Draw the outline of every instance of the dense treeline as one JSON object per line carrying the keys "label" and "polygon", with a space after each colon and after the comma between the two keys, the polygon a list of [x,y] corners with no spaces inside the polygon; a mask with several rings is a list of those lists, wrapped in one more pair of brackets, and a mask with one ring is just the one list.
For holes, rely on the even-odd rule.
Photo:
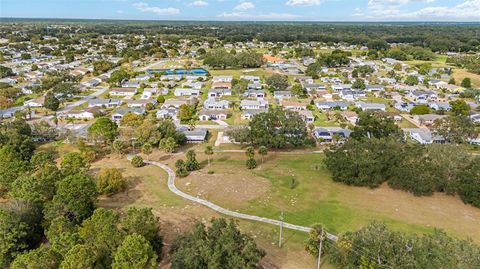
{"label": "dense treeline", "polygon": [[460,56],[450,57],[447,59],[447,63],[451,63],[459,67],[464,68],[471,72],[478,74],[480,74],[480,56],[477,56],[473,55],[471,56]]}
{"label": "dense treeline", "polygon": [[297,112],[286,110],[280,107],[271,108],[266,112],[255,115],[249,123],[248,127],[243,127],[232,129],[227,132],[230,137],[237,142],[245,144],[249,144],[257,146],[263,146],[269,148],[274,148],[299,147],[315,144],[314,140],[310,137],[305,123],[301,117]]}
{"label": "dense treeline", "polygon": [[350,139],[345,144],[332,147],[326,154],[325,165],[332,172],[332,176],[335,181],[342,182],[350,185],[376,187],[386,181],[392,188],[405,190],[417,195],[429,195],[436,191],[451,194],[458,194],[464,202],[480,208],[480,158],[473,157],[456,145],[430,145],[408,144],[388,139],[378,139],[374,138],[360,140]]}
{"label": "dense treeline", "polygon": [[211,51],[207,52],[204,56],[204,64],[208,65],[214,68],[223,68],[232,67],[253,68],[257,68],[261,66],[263,62],[262,54],[251,51],[243,51],[238,53],[234,50],[228,52],[223,49],[218,49]]}
{"label": "dense treeline", "polygon": [[[356,231],[350,232],[340,235],[337,242],[326,241],[324,251],[330,262],[338,268],[352,269],[357,268],[435,268],[477,268],[480,263],[480,247],[468,240],[461,240],[453,238],[441,231],[436,230],[431,234],[426,234],[419,236],[390,230],[383,223],[373,222],[373,223]],[[316,225],[312,231],[306,245],[307,250],[316,257],[318,253],[318,244],[321,232],[321,225]]]}
{"label": "dense treeline", "polygon": [[[302,42],[315,41],[327,43],[344,43],[352,45],[367,45],[380,40],[389,43],[400,43],[429,48],[433,51],[439,52],[452,51],[478,51],[480,42],[477,37],[478,25],[474,24],[441,24],[391,23],[386,24],[378,23],[258,23],[232,22],[146,22],[124,21],[120,23],[116,21],[64,21],[58,20],[44,21],[34,20],[33,22],[18,20],[13,21],[1,19],[5,22],[1,29],[8,33],[8,38],[16,41],[29,40],[20,34],[16,35],[11,34],[12,30],[29,25],[31,33],[41,35],[49,34],[62,37],[71,33],[86,34],[92,37],[97,37],[102,34],[146,34],[150,35],[161,34],[176,39],[183,37],[208,39],[209,38],[217,38],[226,42],[249,41],[256,40],[271,42]],[[61,24],[66,24],[71,27],[63,29],[59,28],[53,29],[47,27],[50,23]]]}

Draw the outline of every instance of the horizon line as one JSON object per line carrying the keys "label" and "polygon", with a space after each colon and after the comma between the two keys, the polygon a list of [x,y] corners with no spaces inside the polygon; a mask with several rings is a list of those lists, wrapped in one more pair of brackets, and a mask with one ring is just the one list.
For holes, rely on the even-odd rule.
{"label": "horizon line", "polygon": [[467,24],[480,25],[480,21],[460,21],[438,20],[427,20],[423,21],[415,20],[349,20],[276,20],[229,20],[215,19],[207,20],[197,19],[193,20],[185,19],[129,19],[107,18],[85,18],[63,17],[0,17],[0,21],[3,20],[72,20],[99,21],[126,21],[149,22],[224,22],[247,23],[417,23],[454,24]]}

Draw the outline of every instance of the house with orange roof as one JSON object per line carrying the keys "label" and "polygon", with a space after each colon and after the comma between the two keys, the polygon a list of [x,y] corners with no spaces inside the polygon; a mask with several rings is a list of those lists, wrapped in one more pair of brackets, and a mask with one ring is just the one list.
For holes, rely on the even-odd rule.
{"label": "house with orange roof", "polygon": [[285,60],[279,57],[271,55],[272,54],[264,54],[263,57],[264,61],[268,63],[266,64],[281,64],[285,62]]}

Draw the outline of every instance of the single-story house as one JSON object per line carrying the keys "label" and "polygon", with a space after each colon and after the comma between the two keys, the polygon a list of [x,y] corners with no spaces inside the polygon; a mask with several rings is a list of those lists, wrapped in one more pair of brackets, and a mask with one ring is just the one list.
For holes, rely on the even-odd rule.
{"label": "single-story house", "polygon": [[451,109],[451,105],[447,102],[432,102],[434,103],[429,103],[429,105],[428,105],[431,109],[438,110],[450,111]]}
{"label": "single-story house", "polygon": [[339,127],[317,127],[313,130],[313,134],[315,138],[320,140],[325,143],[330,143],[335,141],[333,140],[337,140],[340,141],[344,140],[350,136],[351,132],[349,129],[347,129]]}
{"label": "single-story house", "polygon": [[289,98],[294,97],[294,94],[290,91],[274,91],[274,98],[277,99]]}
{"label": "single-story house", "polygon": [[183,130],[181,131],[186,137],[188,143],[201,143],[205,141],[207,134],[207,130],[203,129],[196,129],[191,131],[187,130]]}
{"label": "single-story house", "polygon": [[244,92],[243,96],[246,97],[262,98],[262,99],[266,97],[266,93],[262,90],[248,90]]}
{"label": "single-story house", "polygon": [[204,101],[204,108],[210,110],[221,110],[228,109],[229,107],[230,102],[226,100],[218,100],[214,98],[209,98]]}
{"label": "single-story house", "polygon": [[180,108],[181,104],[182,105],[190,103],[186,100],[178,99],[168,99],[162,104],[161,108],[169,108],[171,107]]}
{"label": "single-story house", "polygon": [[118,99],[93,99],[88,101],[88,107],[104,107],[108,108],[120,106],[122,104],[122,100]]}
{"label": "single-story house", "polygon": [[296,111],[306,110],[306,106],[304,103],[291,101],[283,100],[280,103],[280,105],[284,107],[286,109]]}
{"label": "single-story house", "polygon": [[127,102],[127,106],[131,108],[136,107],[146,107],[146,105],[150,103],[150,104],[155,105],[157,104],[157,100],[155,99],[141,99],[137,100],[128,100]]}
{"label": "single-story house", "polygon": [[24,102],[24,106],[29,107],[37,108],[39,107],[43,107],[44,105],[45,99],[46,98],[42,96],[31,100],[28,100]]}
{"label": "single-story house", "polygon": [[109,93],[110,95],[117,96],[126,96],[130,97],[134,96],[137,92],[137,89],[135,88],[112,88]]}
{"label": "single-story house", "polygon": [[405,135],[416,141],[421,144],[443,143],[445,143],[445,139],[443,137],[436,135],[432,134],[432,132],[427,128],[403,128]]}
{"label": "single-story house", "polygon": [[196,89],[188,88],[176,88],[174,92],[174,95],[178,97],[183,96],[199,96],[200,94],[200,90]]}
{"label": "single-story house", "polygon": [[226,96],[231,96],[232,94],[232,93],[231,89],[209,89],[208,93],[208,97],[220,97],[225,95]]}
{"label": "single-story house", "polygon": [[267,110],[265,109],[257,109],[253,110],[243,110],[241,115],[241,119],[244,120],[249,120],[253,118],[253,116],[258,114],[267,112]]}
{"label": "single-story house", "polygon": [[356,105],[357,108],[359,108],[364,111],[373,110],[386,111],[386,107],[385,104],[381,103],[372,103],[362,102],[358,102]]}
{"label": "single-story house", "polygon": [[345,102],[337,101],[324,101],[322,102],[316,102],[315,104],[317,108],[323,111],[328,110],[338,109],[341,110],[347,110],[348,106],[349,105]]}
{"label": "single-story house", "polygon": [[125,114],[129,113],[133,113],[138,115],[142,115],[145,113],[145,109],[141,108],[119,108],[113,112],[112,115],[112,121],[119,123]]}
{"label": "single-story house", "polygon": [[242,100],[240,104],[241,109],[244,110],[263,109],[267,109],[268,107],[268,101],[259,99],[261,100]]}
{"label": "single-story house", "polygon": [[307,110],[301,110],[297,111],[302,119],[308,124],[313,123],[315,120],[315,118],[312,112],[313,111]]}
{"label": "single-story house", "polygon": [[433,124],[435,120],[440,119],[446,117],[445,115],[427,114],[423,114],[425,115],[414,115],[413,118],[414,121],[421,125],[429,125]]}
{"label": "single-story house", "polygon": [[167,108],[159,109],[156,113],[156,118],[159,119],[176,119],[176,114],[177,116],[178,109],[174,107],[169,107],[171,108]]}
{"label": "single-story house", "polygon": [[199,115],[199,119],[203,121],[210,120],[222,120],[227,119],[228,114],[226,110],[211,110],[203,109],[198,113]]}
{"label": "single-story house", "polygon": [[215,76],[212,78],[212,82],[215,83],[231,83],[233,79],[233,76]]}

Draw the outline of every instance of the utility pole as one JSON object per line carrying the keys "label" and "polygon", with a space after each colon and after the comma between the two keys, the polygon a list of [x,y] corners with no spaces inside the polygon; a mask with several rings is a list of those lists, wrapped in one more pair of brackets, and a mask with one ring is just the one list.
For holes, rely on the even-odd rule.
{"label": "utility pole", "polygon": [[320,269],[321,261],[321,257],[323,241],[323,228],[322,226],[321,231],[319,238],[320,239],[319,246],[319,250],[317,264],[317,269]]}
{"label": "utility pole", "polygon": [[283,214],[283,210],[282,208],[281,214],[279,218],[280,218],[280,226],[279,241],[279,248],[283,247],[282,246],[282,241],[283,225],[283,221],[284,219]]}

